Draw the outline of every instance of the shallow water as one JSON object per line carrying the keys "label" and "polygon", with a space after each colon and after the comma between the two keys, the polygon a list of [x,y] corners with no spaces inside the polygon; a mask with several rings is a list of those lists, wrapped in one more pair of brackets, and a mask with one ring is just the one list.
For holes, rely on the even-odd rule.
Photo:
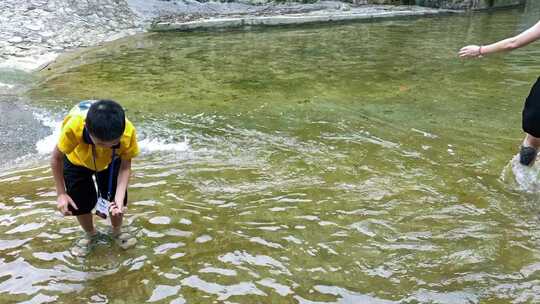
{"label": "shallow water", "polygon": [[0,176],[0,298],[2,302],[187,303],[533,303],[540,301],[540,246],[539,211],[535,180],[540,168],[523,169],[512,161],[521,138],[520,113],[523,101],[540,68],[537,44],[507,56],[494,56],[481,60],[457,61],[457,48],[466,43],[492,41],[515,33],[532,24],[535,10],[463,16],[220,33],[178,33],[143,35],[70,56],[55,66],[28,94],[34,108],[52,122],[59,120],[76,99],[107,97],[122,101],[141,135],[143,152],[136,160],[130,188],[128,223],[140,238],[137,247],[126,252],[103,243],[84,261],[71,256],[68,249],[81,233],[73,219],[59,217],[55,211],[55,194],[46,159],[55,137],[38,138],[33,165],[6,170]]}

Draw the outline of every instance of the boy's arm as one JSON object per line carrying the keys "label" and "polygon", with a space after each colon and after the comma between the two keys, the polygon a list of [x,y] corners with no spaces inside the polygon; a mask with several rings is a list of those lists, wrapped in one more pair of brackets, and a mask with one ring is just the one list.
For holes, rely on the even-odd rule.
{"label": "boy's arm", "polygon": [[459,56],[462,58],[480,57],[480,56],[499,52],[510,51],[527,45],[539,39],[540,37],[540,21],[533,26],[520,34],[510,38],[508,38],[486,46],[471,45],[463,47],[459,52]]}
{"label": "boy's arm", "polygon": [[131,159],[125,160],[127,159],[122,159],[117,180],[117,184],[115,196],[115,204],[118,208],[113,209],[113,215],[124,212],[124,204],[123,204],[131,172]]}
{"label": "boy's arm", "polygon": [[65,188],[65,184],[63,176],[63,160],[64,154],[55,145],[51,158],[51,167],[55,184],[57,195],[57,208],[65,215],[72,215],[68,208],[68,204],[72,205],[73,209],[78,209],[73,201],[66,192]]}

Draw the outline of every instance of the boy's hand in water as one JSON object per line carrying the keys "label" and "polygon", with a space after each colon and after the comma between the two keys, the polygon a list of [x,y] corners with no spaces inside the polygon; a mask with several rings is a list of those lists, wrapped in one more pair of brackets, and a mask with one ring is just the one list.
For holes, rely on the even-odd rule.
{"label": "boy's hand in water", "polygon": [[469,45],[460,49],[459,53],[459,57],[462,58],[475,58],[482,57],[481,48],[481,46],[475,45]]}
{"label": "boy's hand in water", "polygon": [[77,206],[71,198],[67,193],[63,193],[58,196],[57,201],[57,209],[64,215],[72,215],[72,213],[67,206],[71,205],[75,210],[78,210]]}
{"label": "boy's hand in water", "polygon": [[126,208],[120,205],[115,202],[111,202],[111,204],[109,208],[110,214],[113,216],[119,216],[123,214]]}

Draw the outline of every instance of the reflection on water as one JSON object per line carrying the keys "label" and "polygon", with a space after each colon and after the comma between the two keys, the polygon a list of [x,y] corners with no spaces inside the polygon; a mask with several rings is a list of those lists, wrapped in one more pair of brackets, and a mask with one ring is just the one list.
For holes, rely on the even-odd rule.
{"label": "reflection on water", "polygon": [[[53,72],[30,93],[36,106],[50,113],[63,113],[78,99],[106,96],[123,101],[141,136],[144,151],[134,164],[127,223],[139,237],[138,245],[125,253],[106,240],[84,261],[71,256],[68,249],[81,233],[73,218],[61,218],[55,211],[55,192],[45,156],[38,157],[39,164],[0,173],[0,302],[70,303],[75,295],[83,303],[115,303],[121,299],[135,303],[530,303],[540,302],[540,248],[537,192],[530,193],[519,187],[537,181],[537,168],[521,168],[512,160],[522,136],[519,123],[522,101],[539,71],[535,45],[510,56],[495,56],[479,61],[457,61],[455,52],[463,43],[492,41],[520,30],[528,24],[520,11],[484,15],[421,19],[247,32],[145,35],[86,52],[53,66]],[[44,141],[42,136],[35,139],[43,153],[54,143],[54,136]],[[50,114],[52,122],[60,118]]]}

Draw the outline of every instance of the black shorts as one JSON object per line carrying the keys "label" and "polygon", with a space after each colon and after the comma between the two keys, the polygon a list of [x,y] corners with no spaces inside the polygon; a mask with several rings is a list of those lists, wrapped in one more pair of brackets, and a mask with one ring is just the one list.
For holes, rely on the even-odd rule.
{"label": "black shorts", "polygon": [[[69,209],[73,215],[89,214],[95,206],[97,201],[97,196],[96,187],[92,177],[96,172],[85,167],[74,165],[64,155],[63,167],[65,184],[67,193],[73,200],[77,206],[78,210],[76,210],[69,204]],[[106,169],[97,173],[97,184],[102,197],[106,198],[108,190],[109,169]],[[114,164],[113,179],[111,193],[111,201],[114,200],[116,189],[117,181],[121,160],[117,159]],[[124,206],[127,206],[127,190],[126,192],[124,202]]]}
{"label": "black shorts", "polygon": [[532,87],[528,97],[527,96],[522,114],[522,127],[525,132],[535,137],[540,138],[540,77]]}

